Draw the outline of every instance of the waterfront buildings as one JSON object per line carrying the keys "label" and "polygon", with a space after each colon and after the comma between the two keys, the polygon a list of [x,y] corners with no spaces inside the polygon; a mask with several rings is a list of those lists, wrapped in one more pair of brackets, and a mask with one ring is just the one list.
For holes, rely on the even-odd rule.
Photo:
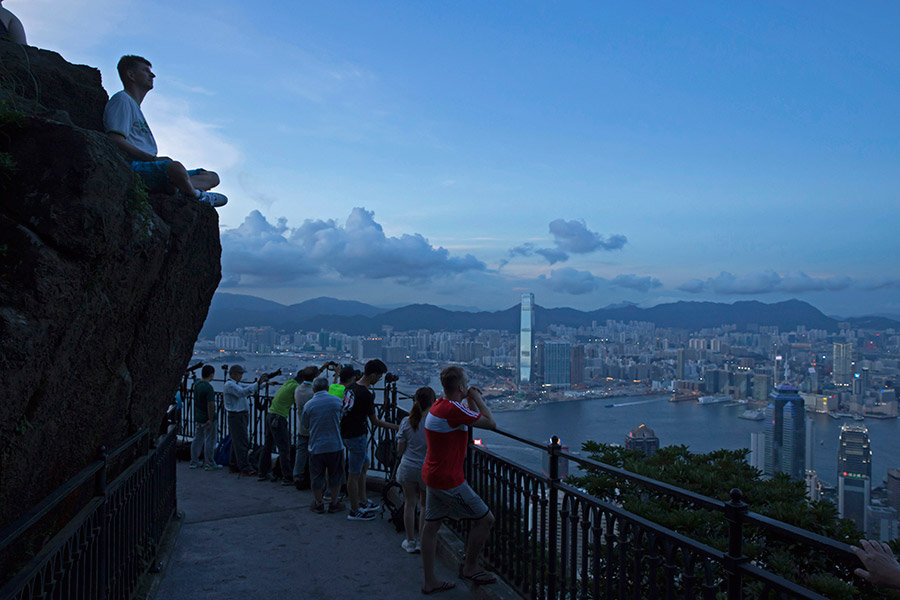
{"label": "waterfront buildings", "polygon": [[542,344],[542,358],[541,362],[543,374],[543,385],[555,388],[567,388],[571,386],[572,354],[572,348],[569,342],[548,341]]}
{"label": "waterfront buildings", "polygon": [[532,374],[534,347],[534,336],[535,314],[534,295],[531,293],[523,293],[521,298],[520,313],[519,358],[519,378],[520,384],[527,385],[532,383]]}
{"label": "waterfront buildings", "polygon": [[632,450],[638,450],[649,456],[659,449],[660,445],[659,439],[651,428],[644,424],[642,424],[632,429],[625,437],[624,448]]}
{"label": "waterfront buildings", "polygon": [[778,473],[786,473],[794,479],[805,480],[805,457],[806,447],[804,402],[797,388],[788,384],[777,385],[770,396],[771,401],[765,412],[765,453],[764,470],[765,474],[772,476]]}
{"label": "waterfront buildings", "polygon": [[844,425],[841,430],[838,454],[837,476],[838,482],[838,510],[841,517],[852,520],[861,531],[868,532],[868,509],[871,497],[871,458],[872,452],[867,427],[855,425]]}

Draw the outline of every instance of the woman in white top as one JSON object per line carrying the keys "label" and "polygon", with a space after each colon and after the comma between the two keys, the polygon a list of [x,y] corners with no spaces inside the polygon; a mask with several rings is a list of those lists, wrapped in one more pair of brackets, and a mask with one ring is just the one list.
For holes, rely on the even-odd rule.
{"label": "woman in white top", "polygon": [[418,552],[419,548],[415,533],[415,515],[417,504],[420,508],[420,532],[424,524],[426,489],[421,475],[427,449],[424,419],[435,400],[435,392],[429,387],[422,387],[415,392],[413,405],[408,416],[401,421],[397,437],[398,451],[401,456],[401,461],[397,473],[397,480],[402,486],[404,498],[404,522],[406,537],[401,546],[408,553]]}

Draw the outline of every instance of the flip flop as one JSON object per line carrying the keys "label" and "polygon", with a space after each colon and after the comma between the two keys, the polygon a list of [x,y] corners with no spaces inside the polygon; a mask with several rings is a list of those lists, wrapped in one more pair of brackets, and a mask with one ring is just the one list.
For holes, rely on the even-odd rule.
{"label": "flip flop", "polygon": [[470,576],[465,575],[463,571],[464,565],[460,563],[458,575],[460,579],[467,580],[477,585],[485,585],[497,583],[497,578],[489,572],[481,571]]}
{"label": "flip flop", "polygon": [[444,581],[438,587],[427,590],[423,588],[421,590],[421,594],[428,595],[445,591],[448,591],[455,588],[456,584],[452,582]]}

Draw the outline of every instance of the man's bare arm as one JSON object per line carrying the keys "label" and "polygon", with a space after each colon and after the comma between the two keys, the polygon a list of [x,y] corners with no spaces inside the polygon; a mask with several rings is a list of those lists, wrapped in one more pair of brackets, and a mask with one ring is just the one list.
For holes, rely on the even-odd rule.
{"label": "man's bare arm", "polygon": [[168,160],[168,157],[158,157],[143,151],[127,141],[127,139],[119,133],[113,132],[108,132],[107,135],[116,147],[128,156],[131,160],[149,162],[163,160]]}
{"label": "man's bare arm", "polygon": [[399,430],[399,425],[385,421],[379,418],[373,413],[369,415],[370,421],[374,426],[378,426],[396,431]]}
{"label": "man's bare arm", "polygon": [[489,408],[487,406],[483,399],[479,388],[473,386],[468,389],[466,397],[468,401],[470,408],[479,412],[481,416],[472,424],[473,427],[487,429],[496,429],[496,423]]}

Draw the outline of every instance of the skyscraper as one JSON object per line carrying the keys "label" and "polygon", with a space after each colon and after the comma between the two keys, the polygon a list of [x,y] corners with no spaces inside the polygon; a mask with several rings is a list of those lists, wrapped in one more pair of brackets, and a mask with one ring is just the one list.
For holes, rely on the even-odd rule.
{"label": "skyscraper", "polygon": [[833,346],[833,380],[836,385],[849,385],[851,381],[852,355],[852,344],[835,342]]}
{"label": "skyscraper", "polygon": [[863,533],[867,531],[867,509],[870,501],[871,485],[871,453],[870,443],[866,427],[854,425],[842,425],[838,454],[838,509],[841,517],[851,519]]}
{"label": "skyscraper", "polygon": [[779,473],[785,473],[795,480],[805,480],[805,455],[806,447],[805,440],[804,401],[797,388],[788,384],[779,384],[770,395],[771,401],[765,412],[766,417],[764,430],[765,438],[765,453],[764,472],[770,476]]}
{"label": "skyscraper", "polygon": [[584,363],[585,353],[584,345],[578,344],[572,346],[571,359],[571,375],[570,380],[572,385],[581,385],[584,381]]}
{"label": "skyscraper", "polygon": [[571,344],[568,342],[548,342],[543,343],[543,354],[542,358],[543,376],[543,381],[544,385],[550,385],[554,387],[569,387],[571,384],[571,361],[572,355]]}
{"label": "skyscraper", "polygon": [[531,293],[523,293],[521,300],[521,321],[520,325],[519,354],[520,384],[530,384],[532,380],[533,352],[533,337],[535,317],[534,308],[534,295]]}

